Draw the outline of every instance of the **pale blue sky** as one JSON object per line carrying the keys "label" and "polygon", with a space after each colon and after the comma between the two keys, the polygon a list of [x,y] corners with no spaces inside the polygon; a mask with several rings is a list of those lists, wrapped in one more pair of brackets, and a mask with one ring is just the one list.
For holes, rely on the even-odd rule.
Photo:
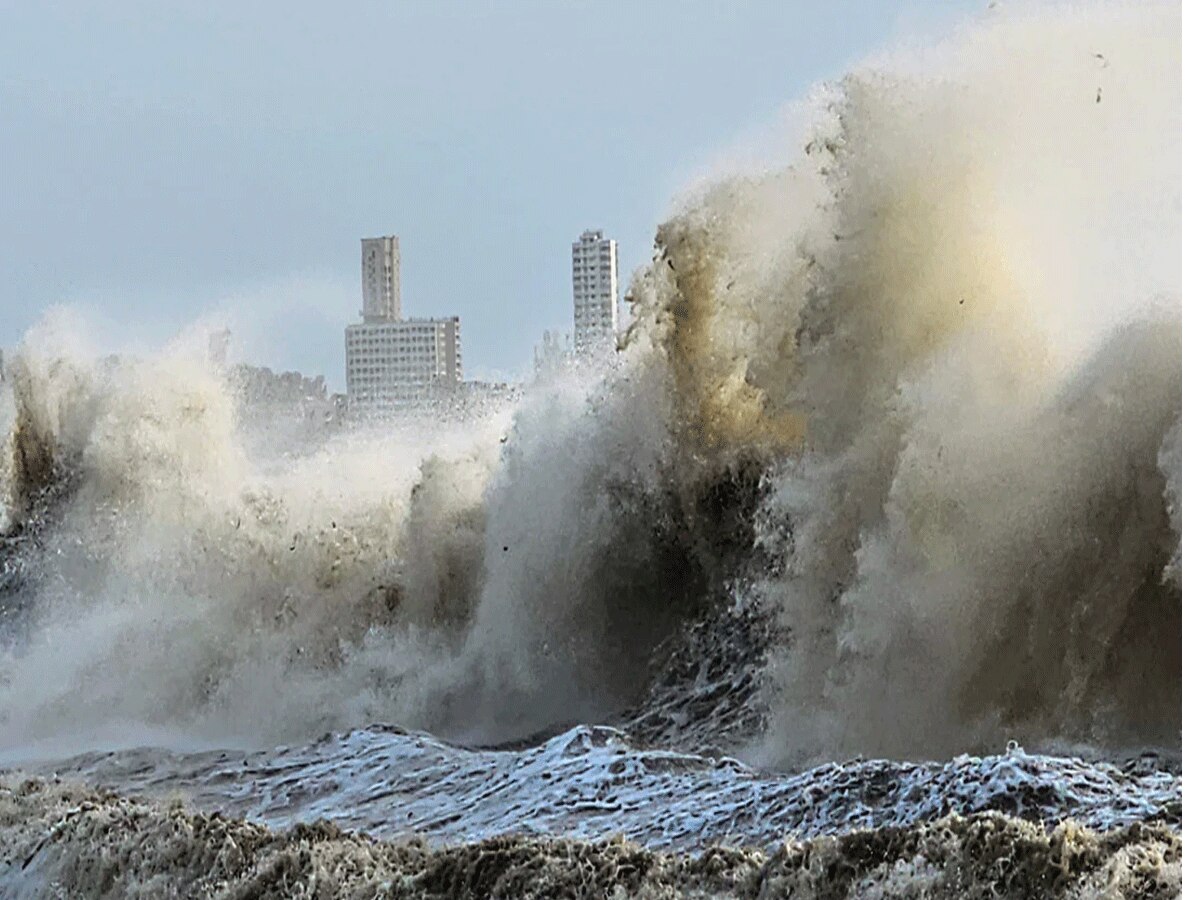
{"label": "pale blue sky", "polygon": [[358,311],[358,238],[395,232],[401,239],[403,300],[406,315],[461,315],[467,376],[492,376],[524,370],[543,329],[570,324],[570,242],[584,228],[599,227],[620,241],[621,281],[649,257],[653,232],[674,193],[710,161],[770,124],[787,104],[887,43],[982,12],[982,0],[822,2],[375,2],[102,0],[64,3],[0,0],[0,345],[9,348],[54,303],[79,304],[107,341],[159,341],[216,309],[233,319],[240,354],[272,366],[325,374],[336,388],[343,384],[342,328]]}

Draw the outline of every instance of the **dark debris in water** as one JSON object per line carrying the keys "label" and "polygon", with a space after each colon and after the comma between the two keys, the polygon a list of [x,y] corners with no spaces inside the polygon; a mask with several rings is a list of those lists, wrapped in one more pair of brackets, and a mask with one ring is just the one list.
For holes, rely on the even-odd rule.
{"label": "dark debris in water", "polygon": [[14,518],[0,535],[0,640],[10,637],[19,626],[26,613],[34,592],[29,589],[38,576],[38,557],[44,543],[59,520],[64,506],[74,493],[79,479],[60,474],[48,478],[46,483],[22,493],[12,508]]}
{"label": "dark debris in water", "polygon": [[764,733],[768,712],[764,690],[767,653],[782,640],[783,629],[774,610],[764,608],[752,599],[708,611],[685,626],[659,647],[649,669],[656,674],[637,706],[627,711],[617,722],[634,740],[647,745],[666,746],[683,751],[722,756]]}

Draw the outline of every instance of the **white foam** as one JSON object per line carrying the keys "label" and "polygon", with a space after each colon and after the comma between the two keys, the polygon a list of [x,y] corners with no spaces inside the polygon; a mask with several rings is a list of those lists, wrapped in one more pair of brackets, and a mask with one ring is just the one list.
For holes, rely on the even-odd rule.
{"label": "white foam", "polygon": [[944,763],[902,763],[880,760],[827,764],[791,775],[757,771],[735,760],[636,748],[617,729],[580,725],[530,749],[507,751],[474,750],[449,745],[428,735],[376,728],[329,736],[314,743],[251,753],[226,750],[182,755],[153,749],[89,754],[69,760],[27,766],[26,770],[134,793],[186,796],[199,806],[280,826],[321,818],[380,837],[419,835],[436,843],[459,843],[508,833],[593,839],[620,834],[651,849],[697,850],[709,845],[772,846],[783,840],[889,825],[904,826],[956,812],[963,815],[991,810],[1052,824],[1068,818],[1097,830],[1158,818],[1180,826],[1182,779],[1165,771],[1129,772],[1110,764],[1026,753],[1014,746],[1005,754],[980,758],[964,755]]}

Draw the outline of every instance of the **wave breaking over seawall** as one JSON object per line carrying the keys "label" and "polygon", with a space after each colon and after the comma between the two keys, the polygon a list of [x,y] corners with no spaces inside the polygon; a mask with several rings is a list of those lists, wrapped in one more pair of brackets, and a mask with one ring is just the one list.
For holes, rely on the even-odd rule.
{"label": "wave breaking over seawall", "polygon": [[656,648],[742,591],[778,615],[787,638],[771,648],[768,756],[781,759],[834,753],[943,754],[1007,741],[1081,740],[1101,745],[1177,744],[1179,716],[1179,10],[1151,6],[1004,16],[913,59],[863,69],[816,95],[801,154],[786,167],[704,186],[660,231],[655,261],[634,279],[636,321],[612,370],[569,374],[534,387],[519,405],[471,426],[338,436],[304,456],[265,462],[242,451],[237,409],[225,384],[182,341],[147,359],[101,358],[56,320],[31,333],[9,368],[14,404],[6,489],[17,525],[51,484],[69,482],[47,526],[22,556],[24,620],[2,661],[6,743],[134,725],[249,743],[384,720],[475,741],[510,739],[567,721],[603,721],[644,696]]}
{"label": "wave breaking over seawall", "polygon": [[[283,452],[194,333],[138,357],[91,346],[68,311],[47,315],[8,360],[0,393],[0,764],[138,791],[182,790],[204,813],[42,783],[4,782],[5,848],[21,847],[53,878],[110,877],[79,862],[110,820],[194,839],[199,860],[227,836],[242,854],[220,859],[230,896],[271,867],[365,866],[370,878],[451,878],[479,868],[470,853],[527,857],[526,877],[566,878],[565,858],[617,877],[627,867],[734,897],[780,878],[834,879],[848,853],[880,895],[969,884],[997,883],[978,847],[1025,848],[1014,872],[1083,858],[1054,890],[1083,896],[1102,879],[1168,891],[1178,865],[1179,776],[1109,766],[1146,750],[1171,758],[1181,746],[1181,15],[1177,5],[1137,4],[993,12],[934,47],[875,60],[810,95],[787,162],[702,182],[676,204],[630,289],[634,320],[613,360],[541,373],[518,398],[467,418],[329,430]],[[326,830],[268,832],[320,814],[389,839],[401,834],[348,818],[350,805],[388,820],[411,811],[430,840],[498,840],[469,848],[415,849]],[[446,808],[496,787],[560,841],[505,838]],[[955,783],[987,783],[994,771],[1025,773],[1027,791],[919,805]],[[704,787],[746,801],[712,829],[676,797]],[[841,809],[803,826],[832,795],[923,811],[903,821]],[[321,767],[322,753],[352,771],[358,761],[389,784],[341,783]],[[712,840],[750,847],[704,863],[668,855]],[[570,843],[618,831],[621,823],[650,849]],[[280,811],[242,803],[253,786],[286,794]],[[37,850],[33,832],[48,822],[62,836]],[[257,818],[260,825],[213,819],[213,808]],[[456,779],[413,787],[440,765]],[[608,794],[590,798],[602,757]],[[779,849],[787,833],[818,844]]]}

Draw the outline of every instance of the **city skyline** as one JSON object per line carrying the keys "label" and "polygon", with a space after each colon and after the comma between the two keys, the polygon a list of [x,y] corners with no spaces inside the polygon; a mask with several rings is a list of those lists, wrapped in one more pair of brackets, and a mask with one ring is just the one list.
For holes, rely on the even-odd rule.
{"label": "city skyline", "polygon": [[[361,320],[345,327],[345,395],[350,413],[369,416],[393,415],[444,402],[462,393],[465,384],[481,387],[482,383],[464,381],[460,316],[412,319],[403,317],[401,251],[397,235],[361,238]],[[615,352],[620,322],[618,292],[618,243],[604,237],[602,228],[584,231],[572,245],[573,353],[582,358]],[[534,370],[544,361],[538,354],[552,343],[550,331],[544,332],[542,344],[533,351]],[[229,330],[225,329],[222,347],[228,346]],[[512,386],[501,383],[490,387],[507,390]]]}
{"label": "city skyline", "polygon": [[463,10],[441,5],[353,2],[335,9],[311,3],[165,7],[134,1],[102,6],[71,1],[13,7],[0,38],[0,137],[6,145],[5,210],[0,213],[0,346],[12,348],[52,305],[80,308],[104,350],[154,347],[198,321],[223,320],[235,334],[234,354],[272,367],[324,374],[332,388],[344,389],[340,330],[358,308],[359,274],[350,248],[365,234],[397,234],[406,254],[407,315],[431,318],[452,307],[462,316],[467,376],[501,381],[522,374],[543,331],[571,327],[571,274],[562,261],[569,240],[599,222],[623,247],[622,283],[651,257],[655,227],[669,215],[673,197],[696,178],[771,147],[768,133],[812,87],[887,41],[982,10],[979,1],[925,0],[899,8],[885,2],[731,5],[692,15],[672,3],[565,7],[529,2]]}

